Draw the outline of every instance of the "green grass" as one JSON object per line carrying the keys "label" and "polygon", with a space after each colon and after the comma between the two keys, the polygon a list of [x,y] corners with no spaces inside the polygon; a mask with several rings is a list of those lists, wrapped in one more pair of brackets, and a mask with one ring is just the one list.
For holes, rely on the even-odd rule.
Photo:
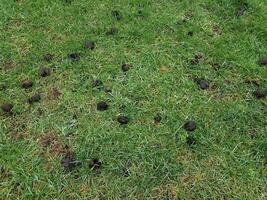
{"label": "green grass", "polygon": [[[112,1],[74,0],[70,3],[60,0],[0,0],[0,83],[8,88],[0,90],[0,104],[10,102],[14,105],[13,116],[0,112],[0,199],[182,199],[223,199],[254,200],[267,198],[267,170],[266,166],[267,146],[266,99],[256,99],[252,94],[256,86],[245,82],[253,80],[266,89],[266,67],[258,64],[258,59],[267,56],[267,4],[260,0],[248,0],[248,9],[240,16],[236,17],[236,11],[245,1],[231,0],[157,0],[128,0]],[[64,145],[68,145],[82,164],[69,173],[64,172],[61,165],[62,153],[58,152]],[[193,134],[197,142],[195,146],[188,146],[185,141],[189,134],[183,129],[183,125],[189,118],[197,121],[197,128]],[[93,79],[101,79],[106,87],[112,89],[112,95],[91,87]],[[210,81],[211,86],[209,90],[200,90],[192,77],[201,77]],[[56,136],[56,142],[47,148],[43,148],[39,141],[50,135]],[[44,78],[38,77],[38,70],[42,65],[52,68],[51,76]],[[99,158],[103,164],[99,170],[90,170],[89,163],[92,158]],[[111,107],[103,112],[96,111],[96,103],[103,100],[107,101]],[[27,102],[27,98],[36,93],[41,93],[41,101],[30,106]],[[129,115],[130,121],[126,126],[119,125],[116,119],[119,114]],[[23,79],[30,79],[34,81],[34,87],[28,90],[22,89],[20,84]],[[79,52],[82,58],[77,62],[69,62],[67,55],[73,52]],[[82,48],[86,40],[95,40],[96,48],[92,51]],[[111,10],[119,10],[124,19],[117,21],[111,14]],[[133,66],[126,74],[121,71],[121,63],[129,63]],[[118,34],[106,36],[106,31],[113,26],[118,27]],[[190,62],[197,53],[204,57],[195,66]],[[43,60],[43,55],[48,53],[54,54],[55,58],[49,63]],[[160,112],[163,118],[160,124],[154,124],[153,117]],[[53,96],[53,87],[61,92],[59,99]],[[220,67],[216,71],[211,63],[218,63]],[[194,31],[192,38],[186,34],[190,31]]]}

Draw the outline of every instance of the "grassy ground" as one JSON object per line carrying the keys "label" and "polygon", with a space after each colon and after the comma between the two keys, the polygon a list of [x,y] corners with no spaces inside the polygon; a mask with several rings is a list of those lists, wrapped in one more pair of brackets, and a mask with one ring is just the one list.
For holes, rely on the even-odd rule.
{"label": "grassy ground", "polygon": [[[267,4],[260,0],[241,1],[235,0],[157,0],[105,1],[82,0],[0,0],[0,104],[10,103],[14,106],[11,114],[0,110],[0,199],[182,199],[245,199],[254,200],[267,198],[267,179],[266,98],[257,99],[253,93],[258,87],[266,90],[266,66],[259,64],[259,59],[267,57]],[[194,132],[187,132],[183,127],[186,120],[194,120],[198,126]],[[202,91],[193,79],[202,78],[209,81],[209,89]],[[41,66],[49,67],[52,75],[41,78],[38,73]],[[99,101],[105,101],[110,105],[107,111],[98,111],[96,108]],[[21,82],[26,79],[33,80],[33,87],[29,89],[21,88]],[[128,125],[120,125],[117,120],[118,115],[126,115],[129,119]],[[35,94],[41,94],[41,101],[31,104],[26,100]],[[95,48],[92,50],[84,49],[84,42],[88,40],[95,41]],[[79,53],[80,61],[71,61],[67,55],[71,53]],[[104,85],[94,89],[92,82],[97,79],[101,79]],[[128,62],[131,66],[129,71],[123,72],[120,66]],[[45,54],[52,54],[53,58],[50,62],[42,59]],[[162,118],[161,123],[155,123],[154,118],[159,112]],[[111,27],[116,27],[118,31],[110,35],[106,33]],[[118,11],[117,18],[112,11]]]}

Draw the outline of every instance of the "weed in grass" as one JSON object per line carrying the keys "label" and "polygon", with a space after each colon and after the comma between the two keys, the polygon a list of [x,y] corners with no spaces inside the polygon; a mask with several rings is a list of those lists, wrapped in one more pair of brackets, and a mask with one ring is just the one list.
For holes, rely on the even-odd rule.
{"label": "weed in grass", "polygon": [[32,87],[33,85],[33,81],[29,80],[24,80],[24,82],[23,80],[21,84],[22,88],[27,89]]}
{"label": "weed in grass", "polygon": [[31,104],[36,103],[34,102],[39,102],[41,99],[41,95],[40,94],[36,94],[34,95],[28,99],[28,103]]}
{"label": "weed in grass", "polygon": [[45,67],[41,67],[39,70],[39,74],[41,77],[45,77],[49,76],[51,72],[50,68]]}
{"label": "weed in grass", "polygon": [[195,121],[190,120],[188,121],[184,124],[184,129],[189,132],[190,132],[194,131],[197,127]]}
{"label": "weed in grass", "polygon": [[10,103],[4,103],[6,104],[2,104],[1,107],[1,108],[4,112],[9,113],[12,111],[13,107],[14,106]]}
{"label": "weed in grass", "polygon": [[102,101],[98,103],[97,106],[97,110],[99,111],[103,111],[107,110],[109,106],[106,102]]}

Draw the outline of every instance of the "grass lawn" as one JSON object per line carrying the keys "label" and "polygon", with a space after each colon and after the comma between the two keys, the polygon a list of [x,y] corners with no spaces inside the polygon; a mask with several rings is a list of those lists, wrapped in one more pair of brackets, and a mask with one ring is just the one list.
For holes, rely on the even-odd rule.
{"label": "grass lawn", "polygon": [[266,99],[267,81],[267,2],[261,0],[103,0],[0,0],[0,199],[74,199],[120,199],[221,200],[263,200],[267,198],[267,103]]}

